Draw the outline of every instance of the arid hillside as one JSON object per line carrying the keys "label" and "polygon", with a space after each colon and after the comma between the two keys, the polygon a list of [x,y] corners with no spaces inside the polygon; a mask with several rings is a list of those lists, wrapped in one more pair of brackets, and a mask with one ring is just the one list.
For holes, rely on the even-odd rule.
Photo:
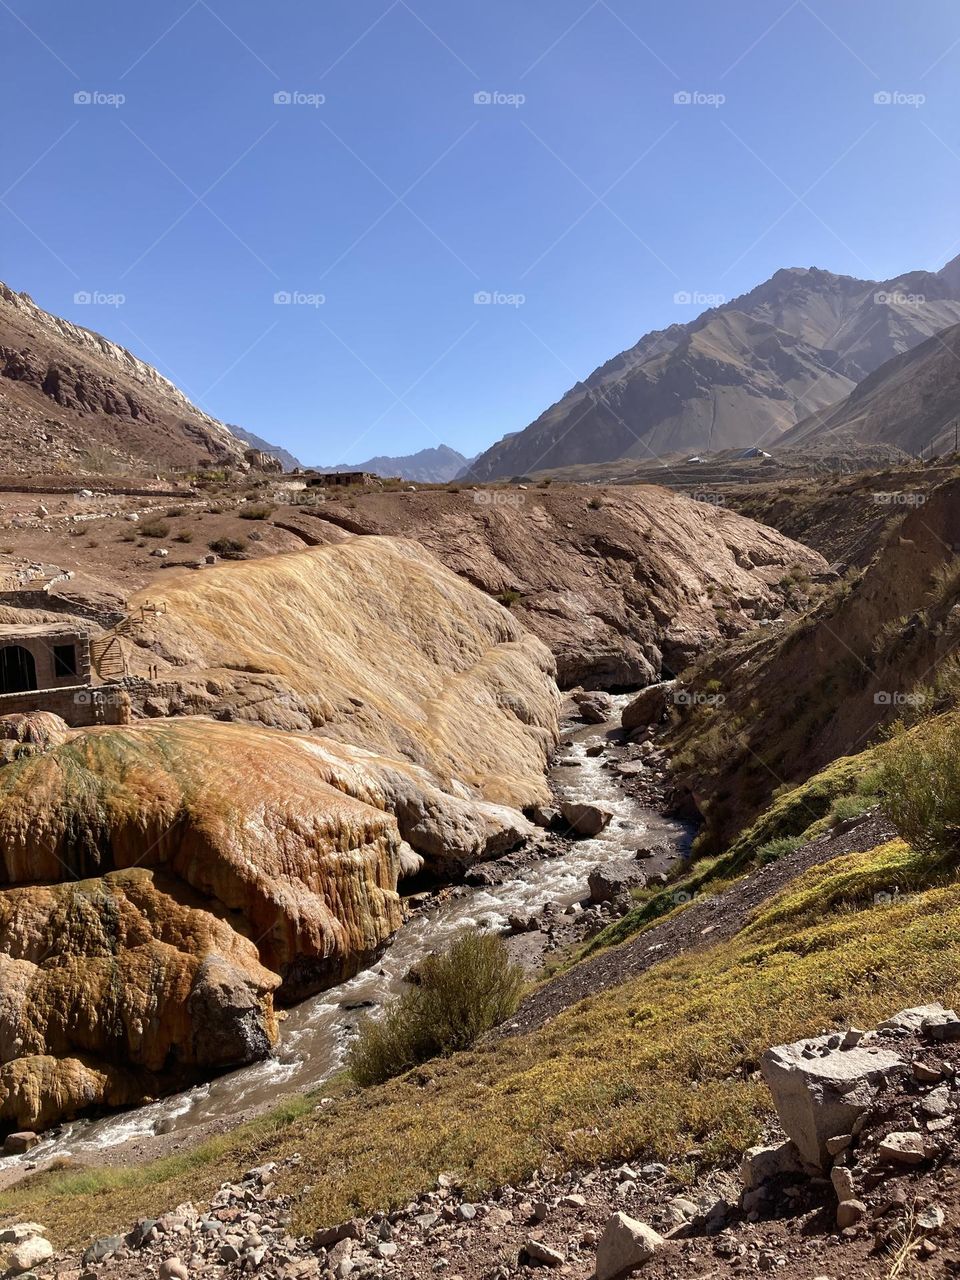
{"label": "arid hillside", "polygon": [[0,472],[28,475],[42,469],[70,477],[104,474],[149,476],[173,468],[193,470],[203,466],[247,468],[244,456],[247,445],[232,435],[228,428],[193,405],[175,385],[124,348],[98,334],[42,310],[28,295],[0,285]]}
{"label": "arid hillside", "polygon": [[815,268],[785,268],[750,292],[706,311],[696,320],[647,334],[635,345],[596,370],[526,428],[505,438],[482,454],[463,474],[481,481],[620,459],[662,459],[679,453],[773,444],[799,421],[847,396],[867,374],[960,320],[960,304],[954,263],[937,273],[918,271],[887,282],[860,280]]}

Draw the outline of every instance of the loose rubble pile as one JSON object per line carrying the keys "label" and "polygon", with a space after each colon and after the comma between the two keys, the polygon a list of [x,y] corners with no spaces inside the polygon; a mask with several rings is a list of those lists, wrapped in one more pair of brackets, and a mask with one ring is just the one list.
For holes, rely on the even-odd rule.
{"label": "loose rubble pile", "polygon": [[240,1182],[224,1184],[205,1210],[186,1203],[156,1218],[140,1219],[126,1235],[96,1240],[79,1256],[55,1253],[40,1225],[23,1222],[0,1233],[10,1274],[80,1280],[235,1278],[253,1274],[266,1280],[403,1280],[437,1275],[447,1280],[507,1280],[553,1273],[575,1280],[617,1280],[641,1270],[645,1280],[772,1274],[806,1280],[915,1274],[946,1277],[960,1274],[960,1142],[955,1129],[960,1100],[960,1016],[939,1004],[901,1011],[872,1032],[849,1029],[770,1049],[761,1066],[788,1139],[746,1152],[739,1183],[727,1172],[707,1173],[695,1187],[684,1186],[659,1162],[592,1169],[553,1178],[543,1173],[521,1187],[503,1187],[479,1202],[466,1199],[454,1173],[439,1173],[435,1186],[396,1211],[348,1220],[301,1237],[290,1234],[297,1198],[309,1191],[299,1155],[251,1169]]}

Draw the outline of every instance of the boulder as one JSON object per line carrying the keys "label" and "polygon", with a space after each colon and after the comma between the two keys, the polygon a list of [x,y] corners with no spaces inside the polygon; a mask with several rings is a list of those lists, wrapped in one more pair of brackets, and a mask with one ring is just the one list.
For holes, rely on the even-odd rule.
{"label": "boulder", "polygon": [[4,1141],[3,1148],[3,1156],[11,1156],[24,1154],[36,1146],[40,1140],[37,1134],[31,1131],[22,1131],[9,1134]]}
{"label": "boulder", "polygon": [[590,804],[562,801],[559,809],[563,819],[576,835],[587,838],[595,837],[608,825],[612,818],[611,812]]}
{"label": "boulder", "polygon": [[752,1147],[745,1152],[741,1165],[741,1177],[745,1190],[749,1191],[778,1176],[803,1173],[803,1167],[797,1147],[791,1140],[776,1145]]}
{"label": "boulder", "polygon": [[588,881],[591,902],[597,904],[614,901],[628,893],[632,888],[643,887],[646,883],[646,877],[642,869],[635,860],[620,860],[596,866],[589,872]]}
{"label": "boulder", "polygon": [[651,685],[641,691],[636,698],[625,707],[622,713],[621,722],[624,729],[630,731],[657,724],[662,721],[670,704],[672,695],[677,683],[675,680]]}
{"label": "boulder", "polygon": [[535,805],[528,810],[527,815],[532,823],[537,827],[549,830],[560,818],[559,811],[555,808],[543,805]]}
{"label": "boulder", "polygon": [[580,717],[588,723],[597,724],[605,723],[613,718],[613,705],[609,694],[591,691],[583,693],[575,694],[573,700],[577,707]]}
{"label": "boulder", "polygon": [[923,1135],[918,1132],[901,1131],[891,1133],[882,1139],[878,1147],[878,1154],[884,1159],[896,1164],[913,1165],[921,1163],[927,1156],[926,1146]]}
{"label": "boulder", "polygon": [[879,1025],[878,1030],[882,1032],[898,1032],[911,1033],[919,1031],[925,1024],[930,1026],[958,1019],[957,1015],[952,1009],[948,1009],[938,1003],[932,1003],[927,1005],[908,1008],[900,1011]]}
{"label": "boulder", "polygon": [[613,1280],[628,1271],[638,1267],[649,1261],[664,1242],[663,1237],[650,1227],[622,1212],[617,1212],[607,1221],[597,1247],[596,1280]]}
{"label": "boulder", "polygon": [[7,1267],[10,1274],[16,1276],[30,1271],[48,1261],[54,1254],[54,1249],[51,1243],[41,1235],[34,1235],[17,1244],[7,1257]]}
{"label": "boulder", "polygon": [[796,1144],[802,1160],[811,1165],[825,1167],[830,1159],[826,1144],[829,1138],[852,1132],[855,1121],[872,1103],[889,1080],[909,1070],[908,1064],[897,1054],[887,1049],[858,1046],[843,1048],[839,1036],[825,1036],[772,1048],[763,1055],[761,1063],[762,1074],[771,1091],[783,1128]]}
{"label": "boulder", "polygon": [[842,1202],[837,1206],[836,1221],[838,1228],[843,1229],[857,1225],[866,1215],[867,1208],[864,1202],[856,1199],[852,1199]]}

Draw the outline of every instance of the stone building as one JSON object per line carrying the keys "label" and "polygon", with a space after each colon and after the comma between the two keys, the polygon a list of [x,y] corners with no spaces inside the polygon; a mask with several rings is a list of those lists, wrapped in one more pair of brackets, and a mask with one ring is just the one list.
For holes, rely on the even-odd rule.
{"label": "stone building", "polygon": [[90,638],[85,632],[60,623],[46,623],[30,625],[0,625],[0,696],[91,684]]}

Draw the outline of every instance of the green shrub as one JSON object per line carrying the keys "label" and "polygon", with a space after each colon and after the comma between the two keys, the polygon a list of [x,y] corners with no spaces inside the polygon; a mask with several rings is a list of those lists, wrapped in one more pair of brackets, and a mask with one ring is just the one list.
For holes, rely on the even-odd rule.
{"label": "green shrub", "polygon": [[835,824],[858,817],[873,808],[878,798],[865,793],[845,796],[838,796],[833,802],[830,813],[831,821]]}
{"label": "green shrub", "polygon": [[511,962],[501,937],[467,930],[458,936],[444,954],[429,956],[419,968],[419,984],[391,1002],[380,1019],[365,1019],[347,1060],[352,1078],[360,1085],[378,1084],[434,1057],[446,1056],[472,1045],[478,1037],[507,1018],[517,1009],[524,983],[522,967]]}
{"label": "green shrub", "polygon": [[766,842],[758,847],[755,854],[756,860],[759,865],[764,865],[778,860],[784,856],[793,852],[805,843],[800,837],[780,837]]}
{"label": "green shrub", "polygon": [[505,607],[510,608],[521,600],[521,593],[514,590],[509,590],[496,594],[495,599]]}
{"label": "green shrub", "polygon": [[921,726],[919,730],[899,735],[885,744],[881,751],[880,779],[886,811],[902,836],[918,851],[955,857],[960,850],[960,722],[942,718]]}
{"label": "green shrub", "polygon": [[169,535],[170,527],[166,522],[159,520],[140,525],[140,533],[143,537],[161,539],[165,538]]}

